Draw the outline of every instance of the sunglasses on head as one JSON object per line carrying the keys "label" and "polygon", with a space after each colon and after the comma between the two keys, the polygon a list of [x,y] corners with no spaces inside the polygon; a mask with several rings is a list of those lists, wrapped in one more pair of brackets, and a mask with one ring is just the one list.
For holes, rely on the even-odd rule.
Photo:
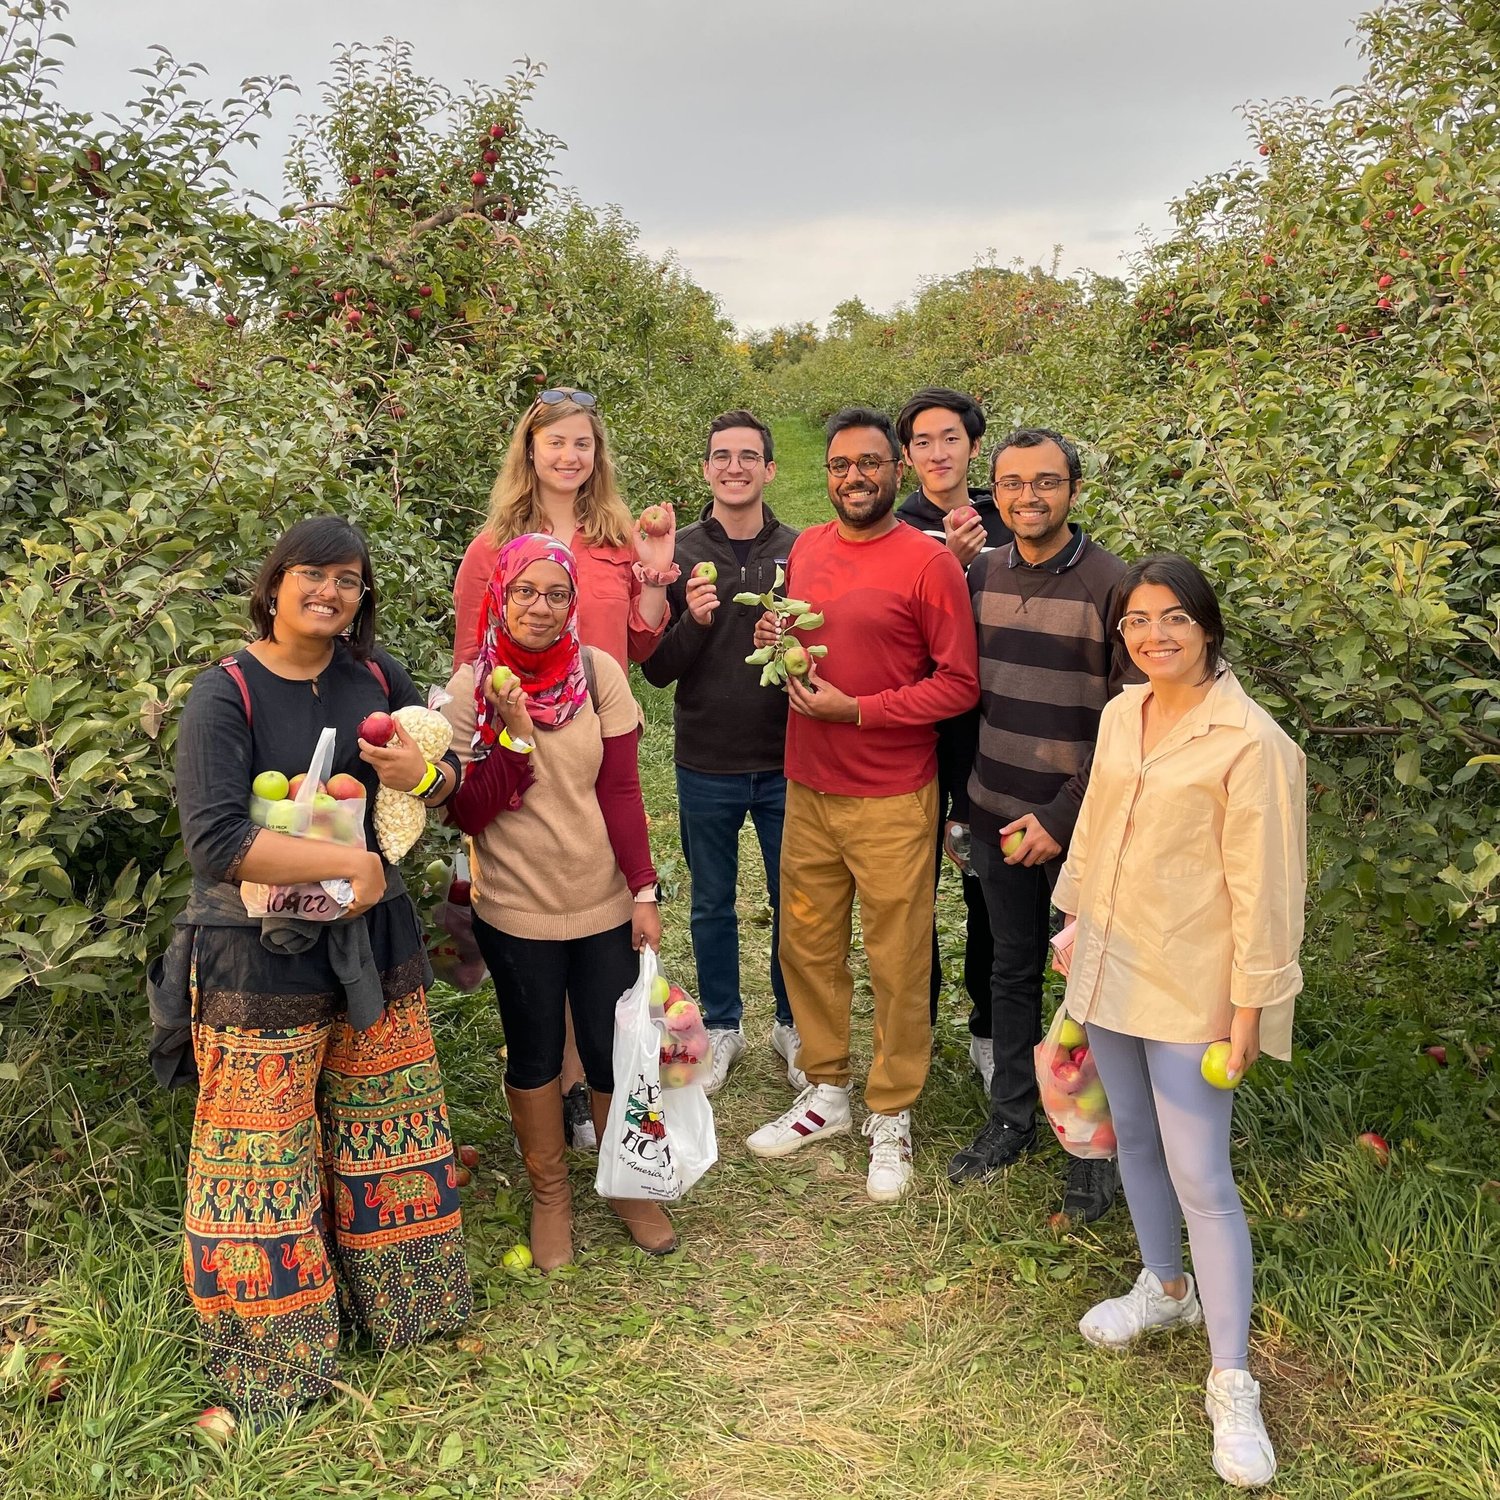
{"label": "sunglasses on head", "polygon": [[582,408],[594,408],[597,404],[596,397],[587,391],[553,388],[542,392],[536,399],[539,404],[550,406],[560,404],[566,401],[570,401]]}

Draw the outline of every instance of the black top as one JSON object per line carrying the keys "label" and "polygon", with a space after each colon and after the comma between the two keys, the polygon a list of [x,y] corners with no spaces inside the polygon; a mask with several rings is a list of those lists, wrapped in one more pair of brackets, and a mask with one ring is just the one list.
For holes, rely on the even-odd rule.
{"label": "black top", "polygon": [[[767,505],[762,528],[750,542],[747,560],[739,563],[732,543],[708,503],[699,520],[678,531],[675,558],[683,575],[667,589],[671,622],[650,657],[642,665],[643,676],[657,688],[676,682],[674,714],[676,764],[706,774],[744,774],[783,770],[788,702],[785,692],[759,686],[760,669],[744,660],[755,648],[753,634],[763,606],[734,604],[733,595],[742,592],[764,593],[772,589],[778,562],[784,563],[799,532],[778,521]],[[698,625],[686,608],[686,586],[694,564],[714,561],[720,605],[708,626]]]}
{"label": "black top", "polygon": [[[357,728],[367,714],[426,703],[403,666],[381,648],[374,653],[390,687],[389,698],[374,674],[340,641],[328,666],[316,680],[293,681],[279,677],[246,651],[237,654],[252,701],[252,722],[248,724],[239,689],[227,670],[217,664],[198,674],[188,695],[176,743],[176,789],[184,846],[198,879],[218,883],[234,870],[258,831],[248,814],[251,782],[263,771],[278,770],[291,777],[307,770],[322,729],[331,725],[337,732],[332,771],[354,775],[366,786],[366,847],[379,850],[373,828],[374,797],[380,783],[373,767],[359,758]],[[209,1023],[262,1026],[306,1024],[343,1009],[343,994],[323,940],[302,954],[275,953],[261,946],[259,928],[205,925],[197,929],[198,988]],[[425,970],[421,927],[410,901],[405,896],[379,904],[358,920],[367,923],[375,964],[386,981],[387,999],[417,987]]]}
{"label": "black top", "polygon": [[[919,488],[903,499],[895,512],[897,518],[930,536],[946,546],[947,536],[943,526],[944,514]],[[980,556],[1011,541],[1012,534],[1001,518],[991,491],[969,487],[969,503],[975,508],[984,527],[986,538]]]}

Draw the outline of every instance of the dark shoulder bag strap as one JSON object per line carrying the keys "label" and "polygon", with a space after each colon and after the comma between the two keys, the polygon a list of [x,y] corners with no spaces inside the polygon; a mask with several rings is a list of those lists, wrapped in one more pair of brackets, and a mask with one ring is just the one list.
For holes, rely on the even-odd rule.
{"label": "dark shoulder bag strap", "polygon": [[[243,670],[234,655],[222,657],[219,663],[227,672],[235,683],[240,695],[248,726],[253,725],[253,710],[247,682]],[[376,661],[370,659],[366,663],[369,670],[376,679],[389,701],[390,693],[389,681],[384,671]],[[592,695],[592,677],[590,677],[591,697]]]}

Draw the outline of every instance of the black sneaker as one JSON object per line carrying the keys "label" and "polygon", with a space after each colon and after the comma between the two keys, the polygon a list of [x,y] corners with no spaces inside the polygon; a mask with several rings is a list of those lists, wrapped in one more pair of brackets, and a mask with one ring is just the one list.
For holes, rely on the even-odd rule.
{"label": "black sneaker", "polygon": [[1035,1126],[1025,1132],[991,1118],[971,1144],[953,1156],[948,1167],[948,1179],[956,1184],[987,1177],[1010,1166],[1024,1154],[1035,1148],[1037,1137]]}
{"label": "black sneaker", "polygon": [[563,1095],[563,1111],[565,1134],[568,1145],[574,1149],[588,1151],[597,1150],[597,1140],[592,1115],[590,1092],[586,1083],[579,1081]]}
{"label": "black sneaker", "polygon": [[1113,1159],[1103,1160],[1074,1159],[1069,1170],[1062,1210],[1075,1222],[1086,1223],[1095,1221],[1106,1213],[1114,1201],[1119,1181],[1117,1162]]}

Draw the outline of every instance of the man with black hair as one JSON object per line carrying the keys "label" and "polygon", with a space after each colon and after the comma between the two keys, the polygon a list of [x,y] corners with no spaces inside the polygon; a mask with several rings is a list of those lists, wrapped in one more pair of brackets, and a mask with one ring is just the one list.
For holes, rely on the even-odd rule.
{"label": "man with black hair", "polygon": [[[887,416],[865,408],[849,408],[829,420],[825,469],[835,520],[803,531],[790,553],[785,590],[825,617],[821,626],[797,632],[808,646],[826,646],[827,655],[788,680],[787,797],[781,876],[783,907],[781,958],[801,1043],[797,1061],[809,1084],[789,1110],[751,1135],[747,1147],[762,1158],[786,1156],[810,1140],[850,1129],[850,1035],[853,982],[848,963],[856,896],[874,1005],[874,1054],[866,1086],[870,1156],[867,1191],[875,1201],[896,1201],[912,1179],[910,1110],[925,1083],[931,1056],[928,947],[937,827],[936,724],[972,708],[978,695],[975,630],[962,570],[945,547],[897,521],[893,513],[902,467],[898,440]],[[776,642],[778,619],[769,610],[756,628],[757,646]]]}
{"label": "man with black hair", "polygon": [[[778,521],[762,497],[775,472],[772,433],[748,410],[732,410],[713,419],[705,446],[703,473],[712,495],[696,521],[678,530],[674,557],[682,576],[667,588],[670,625],[641,671],[654,687],[676,684],[674,710],[676,776],[680,835],[691,878],[691,930],[700,998],[713,1046],[713,1067],[705,1091],[716,1094],[745,1051],[736,900],[740,830],[748,816],[755,829],[763,859],[772,920],[770,981],[775,1004],[771,1043],[787,1064],[789,1081],[800,1090],[806,1082],[794,1065],[798,1042],[777,950],[780,932],[780,863],[786,788],[784,770],[787,700],[781,692],[757,691],[744,658],[752,649],[758,610],[731,602],[737,592],[767,593],[799,533]],[[714,577],[697,573],[707,563]]]}
{"label": "man with black hair", "polygon": [[[978,456],[987,421],[981,407],[970,395],[948,388],[931,386],[915,391],[896,418],[896,433],[906,460],[920,484],[897,508],[898,518],[942,542],[966,569],[982,554],[1012,539],[988,490],[968,486],[970,466]],[[987,1092],[993,1070],[989,996],[993,950],[983,896],[966,863],[956,858],[966,910],[963,977],[970,1004],[970,1058]],[[957,720],[938,725],[938,786],[940,839],[948,824],[954,786],[966,781],[971,768],[974,723]],[[935,913],[931,944],[930,1013],[935,1026],[942,984],[941,957]],[[940,847],[937,869],[940,875],[942,855]]]}
{"label": "man with black hair", "polygon": [[[1033,1048],[1041,1039],[1042,994],[1051,923],[1050,895],[1068,847],[1085,789],[1101,712],[1124,678],[1107,628],[1111,596],[1126,567],[1068,519],[1081,482],[1081,463],[1075,445],[1053,429],[1020,429],[1003,438],[992,455],[991,477],[999,510],[1013,541],[981,558],[969,571],[968,582],[978,631],[982,684],[976,748],[967,785],[955,791],[952,820],[970,826],[972,867],[985,898],[994,946],[991,998],[994,1067],[988,1120],[973,1142],[953,1157],[948,1174],[955,1183],[982,1177],[1009,1166],[1037,1144]],[[1071,1166],[1063,1209],[1084,1222],[1100,1217],[1112,1202],[1117,1182],[1115,1162],[1074,1160]],[[1000,843],[1021,836],[1007,854]]]}

